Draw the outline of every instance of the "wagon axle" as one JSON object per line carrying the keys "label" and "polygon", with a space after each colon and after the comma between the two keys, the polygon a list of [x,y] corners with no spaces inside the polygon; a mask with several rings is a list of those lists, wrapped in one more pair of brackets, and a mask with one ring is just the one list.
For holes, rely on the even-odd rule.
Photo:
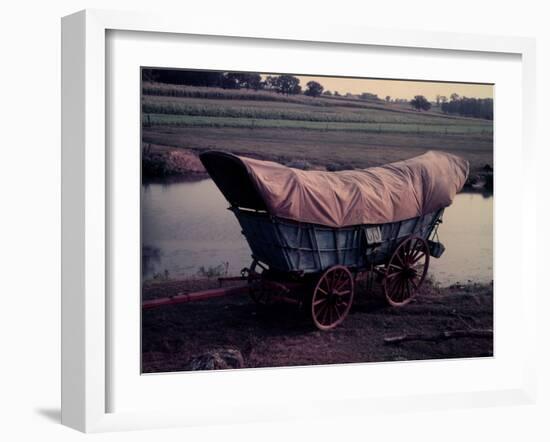
{"label": "wagon axle", "polygon": [[[282,302],[309,306],[309,313],[314,324],[319,330],[330,330],[342,323],[349,313],[355,294],[355,282],[363,272],[353,271],[343,265],[331,266],[316,279],[307,278],[303,275],[295,275],[295,279],[280,280],[280,275],[272,273],[255,259],[250,267],[242,270],[240,277],[219,278],[220,286],[219,288],[187,294],[180,294],[166,298],[144,301],[142,305],[143,310],[169,305],[209,299],[224,296],[247,293],[258,305],[266,305],[276,302]],[[417,293],[425,278],[429,264],[429,251],[427,243],[423,238],[412,235],[399,243],[388,262],[382,267],[378,266],[371,269],[381,280],[387,300],[392,306],[401,306],[410,302]],[[243,281],[246,285],[222,287],[222,282],[236,282]]]}

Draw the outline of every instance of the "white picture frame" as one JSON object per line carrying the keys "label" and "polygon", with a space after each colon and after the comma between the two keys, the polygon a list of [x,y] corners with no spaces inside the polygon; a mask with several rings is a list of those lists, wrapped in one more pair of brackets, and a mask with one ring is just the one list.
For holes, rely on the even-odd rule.
{"label": "white picture frame", "polygon": [[[107,294],[110,232],[107,227],[110,210],[106,122],[109,117],[107,109],[108,83],[106,79],[107,52],[106,35],[112,31],[161,33],[165,35],[195,35],[257,39],[291,42],[336,43],[342,45],[367,45],[382,48],[425,49],[447,51],[466,51],[474,53],[512,54],[521,57],[521,148],[508,154],[521,156],[524,189],[529,188],[534,178],[529,172],[533,166],[534,151],[532,103],[535,96],[535,48],[533,39],[409,31],[394,32],[369,28],[330,27],[318,28],[313,24],[296,28],[260,27],[251,22],[248,26],[213,23],[196,18],[185,23],[175,17],[93,10],[86,10],[63,18],[62,25],[62,345],[62,423],[85,432],[192,425],[225,422],[328,416],[329,411],[317,400],[308,401],[309,406],[282,407],[275,404],[271,407],[256,407],[251,399],[243,398],[235,407],[240,413],[207,412],[199,407],[192,415],[177,408],[145,411],[109,411],[108,396],[112,386],[108,373],[113,356],[107,339],[112,318]],[[518,315],[526,348],[521,357],[521,375],[500,388],[487,390],[475,389],[461,393],[450,393],[443,390],[424,395],[336,397],[341,414],[363,414],[371,411],[462,407],[516,403],[532,403],[535,395],[534,350],[529,343],[535,332],[535,282],[533,278],[522,277],[519,299],[522,314]],[[521,190],[521,220],[534,219],[536,193]],[[527,257],[536,255],[534,242],[518,241],[522,276],[528,274]],[[244,370],[228,373],[230,383],[246,375]],[[258,377],[258,383],[271,374],[264,370]],[[406,362],[391,370],[408,370]],[[362,365],[354,365],[353,371],[363,370]],[[523,223],[519,235],[525,236]],[[496,242],[494,251],[502,250]]]}

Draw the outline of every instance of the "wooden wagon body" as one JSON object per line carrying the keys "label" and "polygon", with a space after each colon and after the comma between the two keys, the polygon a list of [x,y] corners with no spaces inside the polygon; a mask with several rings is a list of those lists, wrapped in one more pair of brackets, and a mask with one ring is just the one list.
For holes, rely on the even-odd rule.
{"label": "wooden wagon body", "polygon": [[442,221],[443,209],[407,220],[382,224],[369,224],[337,228],[283,219],[264,212],[245,210],[235,207],[229,208],[236,216],[255,259],[266,264],[270,269],[282,272],[308,274],[321,272],[333,266],[340,265],[348,267],[351,271],[361,271],[374,266],[385,264],[401,242],[412,236],[428,241],[437,225]]}

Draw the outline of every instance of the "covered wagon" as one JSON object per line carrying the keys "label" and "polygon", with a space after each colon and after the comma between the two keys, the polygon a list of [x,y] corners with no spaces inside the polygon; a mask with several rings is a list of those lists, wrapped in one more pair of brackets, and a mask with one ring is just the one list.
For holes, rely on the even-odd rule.
{"label": "covered wagon", "polygon": [[243,270],[241,278],[246,279],[248,292],[258,303],[268,303],[275,299],[287,300],[306,307],[316,327],[322,330],[334,328],[345,319],[353,302],[357,277],[374,273],[381,282],[388,302],[396,307],[411,302],[426,277],[431,257],[439,257],[445,248],[434,238],[444,210],[462,188],[468,176],[468,161],[447,153],[432,151],[410,159],[367,169],[332,172],[313,170],[304,171],[273,162],[239,156],[219,151],[201,153],[200,158],[208,173],[227,200],[240,225],[251,250],[252,265]]}

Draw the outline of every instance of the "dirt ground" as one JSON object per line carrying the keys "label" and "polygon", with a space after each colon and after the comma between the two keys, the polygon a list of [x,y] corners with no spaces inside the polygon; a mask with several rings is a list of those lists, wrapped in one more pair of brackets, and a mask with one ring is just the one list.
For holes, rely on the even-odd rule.
{"label": "dirt ground", "polygon": [[[266,307],[258,306],[245,294],[191,303],[166,306],[144,311],[142,317],[142,372],[147,373],[190,370],[193,361],[202,355],[219,350],[236,352],[242,355],[242,368],[387,361],[396,361],[444,358],[487,357],[493,355],[493,334],[476,335],[475,330],[493,330],[493,291],[491,285],[472,285],[438,288],[428,282],[414,301],[404,307],[389,307],[376,285],[369,290],[359,286],[351,312],[342,325],[331,331],[321,332],[314,328],[305,311],[300,311],[295,305],[281,304]],[[164,281],[148,283],[143,287],[143,300],[152,299],[219,286],[216,278],[177,281]],[[418,334],[428,339],[416,339],[395,344],[387,344],[384,339],[404,335]],[[433,336],[456,331],[465,335],[433,340]]]}
{"label": "dirt ground", "polygon": [[492,136],[458,135],[371,133],[306,131],[302,130],[260,129],[248,130],[225,128],[179,128],[158,127],[143,129],[142,142],[201,151],[211,149],[228,151],[243,155],[256,156],[260,153],[262,158],[282,162],[299,159],[324,166],[333,163],[342,163],[358,168],[365,168],[405,159],[422,154],[428,150],[440,150],[462,156],[469,161],[473,170],[488,165],[493,166],[493,143]]}

